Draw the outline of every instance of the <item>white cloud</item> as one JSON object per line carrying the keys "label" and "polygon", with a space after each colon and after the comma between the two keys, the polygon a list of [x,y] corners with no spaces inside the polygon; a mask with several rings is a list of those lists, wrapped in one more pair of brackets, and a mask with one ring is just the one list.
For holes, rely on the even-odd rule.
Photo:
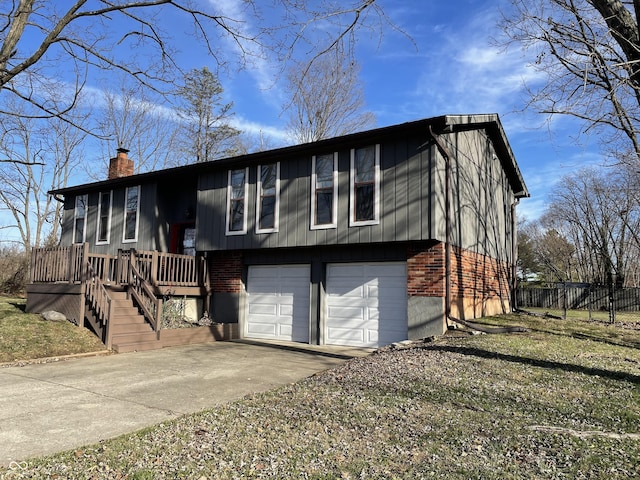
{"label": "white cloud", "polygon": [[290,140],[285,130],[277,127],[275,127],[246,119],[240,116],[236,116],[231,122],[233,126],[243,132],[251,135],[267,137],[279,145],[289,144]]}

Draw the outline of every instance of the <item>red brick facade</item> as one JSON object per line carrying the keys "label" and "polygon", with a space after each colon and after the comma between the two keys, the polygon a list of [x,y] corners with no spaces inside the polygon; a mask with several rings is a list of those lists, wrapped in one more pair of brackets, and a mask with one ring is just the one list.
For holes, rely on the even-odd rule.
{"label": "red brick facade", "polygon": [[210,282],[213,292],[224,293],[240,293],[243,288],[242,282],[243,264],[243,257],[241,251],[221,251],[219,252],[212,252],[209,257],[209,262]]}
{"label": "red brick facade", "polygon": [[108,171],[108,179],[114,179],[134,175],[134,162],[127,157],[128,150],[121,148],[117,149],[117,156],[110,159]]}
{"label": "red brick facade", "polygon": [[[451,274],[450,278],[451,308],[452,315],[461,318],[476,318],[480,316],[500,313],[508,309],[510,300],[510,271],[508,263],[470,251],[454,247],[451,250]],[[427,244],[410,244],[407,254],[407,291],[409,296],[446,297],[445,274],[445,243]]]}
{"label": "red brick facade", "polygon": [[407,255],[407,292],[409,296],[445,297],[445,251],[443,243],[430,244],[422,243],[414,243],[409,245]]}

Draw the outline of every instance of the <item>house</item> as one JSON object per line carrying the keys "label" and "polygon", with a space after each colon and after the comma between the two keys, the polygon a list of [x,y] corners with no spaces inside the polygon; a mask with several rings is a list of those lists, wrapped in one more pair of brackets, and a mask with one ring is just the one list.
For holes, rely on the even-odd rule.
{"label": "house", "polygon": [[[440,116],[305,144],[215,161],[135,175],[124,148],[112,160],[108,180],[51,191],[65,207],[60,248],[34,250],[27,310],[60,309],[80,325],[87,325],[117,350],[149,348],[189,341],[236,337],[312,343],[376,347],[402,340],[442,334],[454,319],[471,319],[511,310],[514,287],[516,250],[515,209],[519,199],[530,196],[497,114]],[[161,321],[168,298],[185,300],[196,319],[207,315],[215,325],[180,330],[182,337],[171,340]],[[122,326],[126,317],[137,317],[139,338]]]}

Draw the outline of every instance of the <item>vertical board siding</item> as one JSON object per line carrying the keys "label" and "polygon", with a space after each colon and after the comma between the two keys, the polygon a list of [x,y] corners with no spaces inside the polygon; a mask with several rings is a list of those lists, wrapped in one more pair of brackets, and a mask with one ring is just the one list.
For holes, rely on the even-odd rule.
{"label": "vertical board siding", "polygon": [[[379,224],[353,227],[349,226],[350,149],[366,146],[361,144],[338,149],[338,168],[337,189],[338,215],[336,228],[310,230],[311,161],[312,155],[333,152],[323,151],[312,151],[294,158],[280,159],[280,185],[279,224],[277,232],[256,234],[257,163],[249,164],[249,186],[245,209],[248,216],[248,229],[245,235],[226,236],[224,229],[226,219],[227,169],[212,169],[201,174],[198,196],[198,250],[280,248],[334,244],[357,244],[430,239],[431,233],[430,222],[432,177],[430,155],[432,147],[424,145],[424,139],[408,137],[380,143],[380,220]],[[245,166],[239,163],[237,169]]]}
{"label": "vertical board siding", "polygon": [[[92,252],[104,254],[116,254],[119,249],[155,250],[157,233],[159,227],[156,215],[157,188],[155,183],[140,185],[140,200],[138,233],[137,242],[129,242],[123,243],[124,203],[125,188],[113,189],[112,209],[111,214],[111,226],[109,244],[101,245],[96,245],[96,234],[98,214],[98,206],[99,192],[93,192],[88,195],[86,234],[85,240],[91,247]],[[75,196],[69,196],[65,201],[65,209],[61,241],[61,245],[71,245],[73,241],[73,231]],[[109,188],[101,191],[109,191]]]}

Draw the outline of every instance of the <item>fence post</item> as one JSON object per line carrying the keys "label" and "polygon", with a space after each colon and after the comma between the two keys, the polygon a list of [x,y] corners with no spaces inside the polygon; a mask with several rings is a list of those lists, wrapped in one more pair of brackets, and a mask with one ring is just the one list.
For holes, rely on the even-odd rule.
{"label": "fence post", "polygon": [[615,293],[614,286],[613,277],[611,273],[609,273],[607,278],[608,282],[609,292],[609,319],[611,324],[615,324],[615,304],[614,299]]}

